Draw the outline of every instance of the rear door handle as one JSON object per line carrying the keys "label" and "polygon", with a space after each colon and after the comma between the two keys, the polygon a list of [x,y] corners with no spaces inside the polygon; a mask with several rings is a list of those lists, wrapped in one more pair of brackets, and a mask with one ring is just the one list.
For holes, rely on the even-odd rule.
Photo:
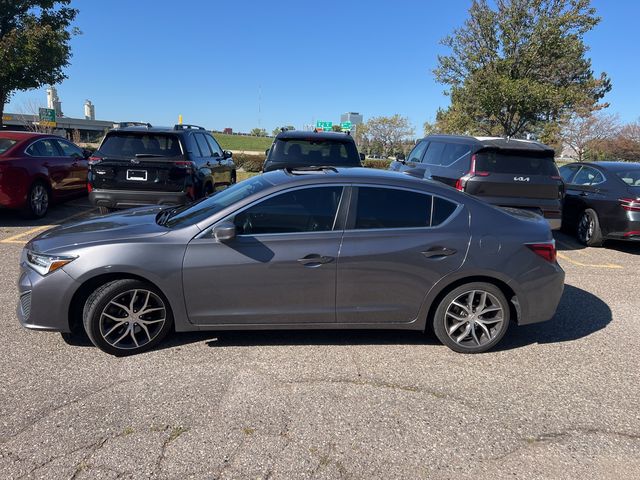
{"label": "rear door handle", "polygon": [[451,248],[445,247],[441,247],[433,247],[425,251],[421,252],[426,258],[439,258],[456,254],[457,250]]}
{"label": "rear door handle", "polygon": [[304,266],[311,267],[317,267],[323,264],[329,263],[334,261],[334,257],[328,256],[323,256],[316,254],[309,254],[304,257],[297,260],[298,263]]}
{"label": "rear door handle", "polygon": [[578,195],[585,197],[583,196],[588,196],[589,194],[589,193],[583,191]]}

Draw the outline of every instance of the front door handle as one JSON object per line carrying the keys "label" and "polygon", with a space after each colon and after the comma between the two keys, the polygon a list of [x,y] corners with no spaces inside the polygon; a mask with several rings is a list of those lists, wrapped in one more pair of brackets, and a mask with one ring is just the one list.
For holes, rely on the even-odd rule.
{"label": "front door handle", "polygon": [[451,248],[436,246],[438,247],[433,247],[425,251],[421,252],[426,258],[434,259],[452,255],[458,251]]}
{"label": "front door handle", "polygon": [[309,254],[304,257],[297,260],[298,263],[304,266],[309,267],[317,267],[323,264],[329,263],[334,261],[334,257],[328,256],[323,256],[316,254]]}

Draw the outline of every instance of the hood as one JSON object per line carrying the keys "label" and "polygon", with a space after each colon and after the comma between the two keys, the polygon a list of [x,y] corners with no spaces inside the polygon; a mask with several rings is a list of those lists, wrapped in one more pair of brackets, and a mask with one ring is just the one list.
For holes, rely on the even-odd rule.
{"label": "hood", "polygon": [[157,224],[155,220],[158,213],[163,207],[141,208],[61,225],[46,231],[42,233],[29,242],[25,247],[43,253],[60,250],[70,247],[75,248],[81,247],[96,243],[107,242],[111,243],[119,241],[146,238],[166,234],[169,230],[165,227]]}

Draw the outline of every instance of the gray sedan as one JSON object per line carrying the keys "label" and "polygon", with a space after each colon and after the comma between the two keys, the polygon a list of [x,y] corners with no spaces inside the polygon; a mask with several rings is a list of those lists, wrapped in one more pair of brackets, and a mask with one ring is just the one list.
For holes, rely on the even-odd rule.
{"label": "gray sedan", "polygon": [[67,333],[83,328],[97,348],[115,355],[134,354],[154,347],[171,331],[242,329],[432,329],[443,344],[460,353],[484,352],[500,341],[512,321],[520,325],[548,320],[553,316],[563,291],[564,273],[556,261],[554,240],[544,219],[534,213],[496,208],[446,186],[396,173],[357,168],[347,169],[321,168],[310,170],[279,170],[249,179],[190,206],[171,208],[143,208],[64,225],[43,233],[26,245],[21,258],[18,317],[25,328]]}

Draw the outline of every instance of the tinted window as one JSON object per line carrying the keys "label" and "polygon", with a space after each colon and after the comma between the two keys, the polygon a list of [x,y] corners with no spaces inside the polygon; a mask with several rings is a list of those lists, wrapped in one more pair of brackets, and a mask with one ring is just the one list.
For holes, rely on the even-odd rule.
{"label": "tinted window", "polygon": [[81,158],[84,156],[81,149],[74,145],[64,141],[58,140],[57,142],[62,151],[64,156],[69,157]]}
{"label": "tinted window", "polygon": [[0,138],[0,155],[7,151],[10,148],[17,143],[17,141],[12,139],[2,138]]}
{"label": "tinted window", "polygon": [[476,171],[485,172],[510,174],[531,175],[559,176],[559,174],[553,156],[542,156],[538,153],[490,151],[488,152],[481,152],[476,154]]}
{"label": "tinted window", "polygon": [[251,196],[273,185],[260,177],[260,176],[256,176],[236,184],[212,196],[206,198],[196,203],[187,206],[179,207],[173,215],[166,221],[165,226],[172,228],[177,228],[197,223],[221,211],[226,208]]}
{"label": "tinted window", "polygon": [[133,157],[138,154],[143,155],[170,157],[181,155],[181,150],[177,136],[172,135],[149,133],[142,134],[123,132],[108,135],[101,146],[99,151],[102,155],[109,156],[120,156]]}
{"label": "tinted window", "polygon": [[441,160],[446,146],[447,145],[441,142],[430,142],[429,146],[424,157],[423,162],[430,165],[441,165]]}
{"label": "tinted window", "polygon": [[218,144],[213,137],[209,135],[205,135],[205,137],[213,154],[214,157],[219,157],[223,156],[223,154],[222,150]]}
{"label": "tinted window", "polygon": [[204,135],[202,134],[193,134],[196,139],[199,148],[202,154],[202,157],[210,157],[212,156],[212,152],[210,148]]}
{"label": "tinted window", "polygon": [[640,187],[640,168],[635,169],[631,169],[624,171],[618,171],[614,173],[626,184],[630,186]]}
{"label": "tinted window", "polygon": [[29,147],[26,151],[29,155],[41,157],[52,157],[59,156],[60,154],[53,140],[47,139],[49,140],[41,140],[36,142]]}
{"label": "tinted window", "polygon": [[270,162],[277,163],[284,163],[299,164],[313,166],[335,165],[340,166],[348,165],[359,166],[360,161],[355,144],[351,141],[342,141],[322,139],[314,139],[311,137],[308,139],[279,139],[274,142],[270,157]]}
{"label": "tinted window", "polygon": [[441,154],[439,161],[441,163],[433,163],[436,165],[448,166],[464,158],[468,158],[470,153],[470,148],[468,145],[451,143],[453,144],[447,144]]}
{"label": "tinted window", "polygon": [[425,140],[416,145],[410,153],[407,162],[420,163],[425,150],[428,144]]}
{"label": "tinted window", "polygon": [[559,169],[560,174],[564,182],[569,183],[570,180],[573,176],[581,167],[580,165],[565,165]]}
{"label": "tinted window", "polygon": [[402,190],[387,188],[359,187],[358,192],[357,209],[355,227],[357,229],[407,228],[416,227],[426,227],[430,225],[431,195]]}
{"label": "tinted window", "polygon": [[250,235],[280,233],[289,233],[321,231],[329,231],[333,229],[334,221],[342,192],[342,187],[318,187],[301,189],[280,194],[263,201],[237,214],[234,220],[238,234]]}
{"label": "tinted window", "polygon": [[600,183],[605,180],[600,172],[593,168],[583,166],[580,171],[576,175],[571,183],[575,185],[587,186],[590,185]]}
{"label": "tinted window", "polygon": [[457,206],[456,204],[452,202],[438,197],[434,197],[434,200],[431,225],[436,226],[441,224],[445,222],[453,213],[456,210]]}

